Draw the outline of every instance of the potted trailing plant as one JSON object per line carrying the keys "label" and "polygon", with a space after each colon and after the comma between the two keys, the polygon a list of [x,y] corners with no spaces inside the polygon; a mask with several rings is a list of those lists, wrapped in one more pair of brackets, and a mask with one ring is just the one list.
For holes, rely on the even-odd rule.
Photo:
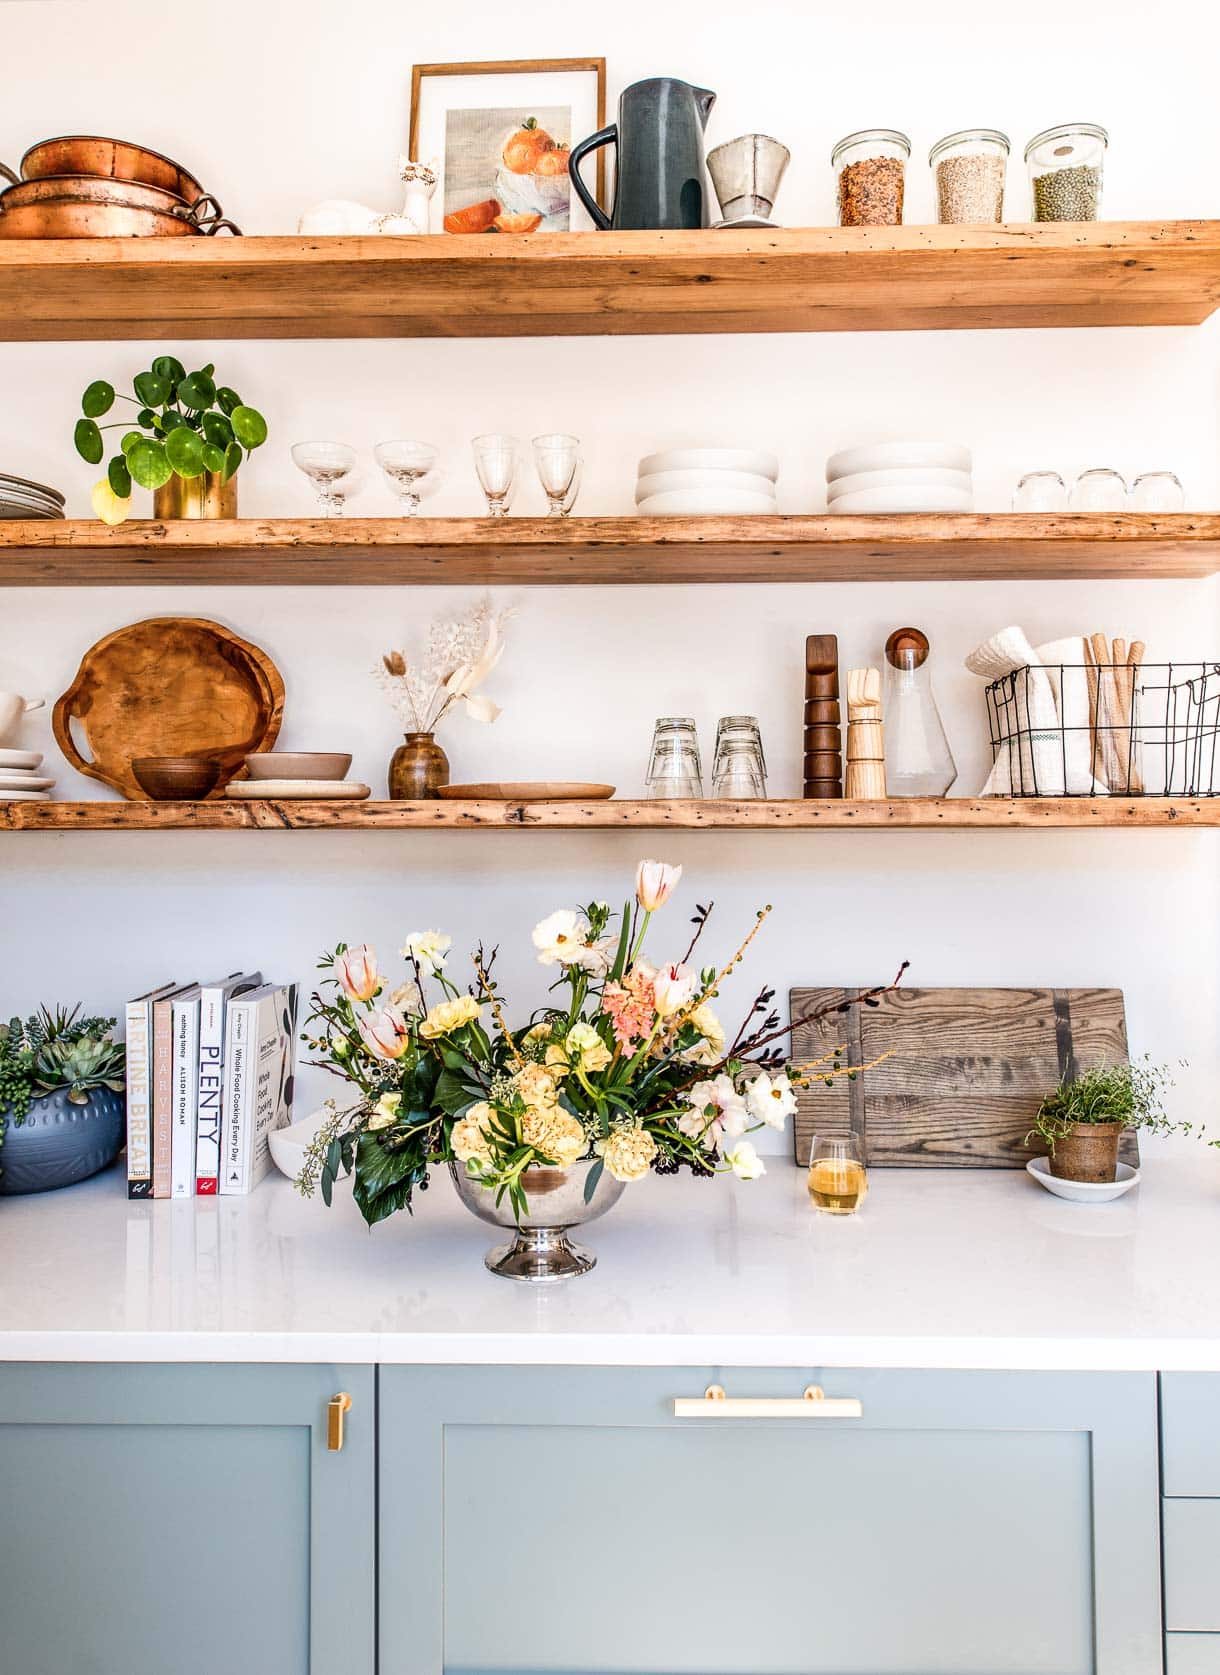
{"label": "potted trailing plant", "polygon": [[1042,1102],[1025,1144],[1030,1145],[1036,1136],[1046,1144],[1052,1174],[1061,1179],[1093,1183],[1113,1182],[1117,1175],[1118,1150],[1122,1135],[1126,1129],[1140,1129],[1160,1135],[1193,1133],[1194,1123],[1169,1118],[1161,1102],[1164,1090],[1173,1084],[1166,1067],[1153,1065],[1146,1056],[1135,1064],[1100,1064],[1066,1080]]}
{"label": "potted trailing plant", "polygon": [[114,1160],[123,1140],[125,1109],[125,1048],[113,1040],[114,1019],[79,1016],[79,1005],[71,1010],[42,1008],[35,1014],[0,1025],[0,1194],[14,1195],[42,1191],[84,1180]]}
{"label": "potted trailing plant", "polygon": [[[157,356],[149,368],[134,376],[131,395],[122,394],[105,380],[95,380],[85,389],[74,435],[76,450],[88,464],[100,464],[106,451],[102,430],[122,429],[119,452],[110,459],[106,476],[93,487],[93,509],[104,522],[116,525],[128,516],[133,484],[153,491],[155,518],[236,516],[236,474],[244,459],[267,439],[268,427],[261,413],[244,404],[235,390],[215,383],[213,364],[189,373],[175,356]],[[134,418],[100,426],[97,421],[111,411],[118,399],[136,408]]]}

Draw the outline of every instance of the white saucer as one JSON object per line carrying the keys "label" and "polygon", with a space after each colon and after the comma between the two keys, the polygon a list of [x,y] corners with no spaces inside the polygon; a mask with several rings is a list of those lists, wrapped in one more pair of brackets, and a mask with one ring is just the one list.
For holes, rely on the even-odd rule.
{"label": "white saucer", "polygon": [[779,474],[779,464],[777,456],[769,452],[748,449],[713,447],[694,447],[669,449],[643,458],[639,461],[637,474],[639,478],[677,470],[723,470],[743,472],[766,477],[774,484]]}
{"label": "white saucer", "polygon": [[4,790],[0,789],[0,802],[11,801],[38,800],[48,801],[52,799],[48,790],[20,790],[12,789]]}
{"label": "white saucer", "polygon": [[834,515],[908,513],[969,513],[974,509],[972,492],[934,486],[922,487],[911,485],[906,487],[873,489],[843,495],[829,503],[829,511]]}
{"label": "white saucer", "polygon": [[1103,1203],[1119,1198],[1136,1186],[1141,1178],[1141,1170],[1123,1162],[1117,1163],[1117,1179],[1113,1182],[1090,1183],[1061,1179],[1051,1174],[1049,1160],[1043,1156],[1027,1160],[1026,1171],[1046,1190],[1061,1198],[1078,1203]]}
{"label": "white saucer", "polygon": [[777,507],[774,495],[737,490],[709,489],[673,491],[651,495],[638,503],[637,512],[645,516],[687,515],[692,516],[724,516],[738,514],[776,514]]}
{"label": "white saucer", "polygon": [[248,800],[261,799],[276,800],[363,800],[371,796],[370,787],[361,783],[327,780],[282,779],[232,781],[226,788],[226,797]]}
{"label": "white saucer", "polygon": [[0,790],[8,789],[30,791],[47,790],[55,785],[54,777],[38,776],[31,770],[9,770],[0,772]]}
{"label": "white saucer", "polygon": [[712,230],[722,230],[738,228],[778,228],[780,224],[767,218],[755,216],[743,216],[737,218],[717,221],[713,223]]}
{"label": "white saucer", "polygon": [[846,475],[894,468],[928,467],[969,472],[972,468],[971,451],[963,446],[928,442],[901,441],[857,446],[840,450],[827,459],[825,470],[828,483]]}
{"label": "white saucer", "polygon": [[35,770],[42,765],[43,757],[41,753],[20,750],[13,748],[0,748],[0,770]]}

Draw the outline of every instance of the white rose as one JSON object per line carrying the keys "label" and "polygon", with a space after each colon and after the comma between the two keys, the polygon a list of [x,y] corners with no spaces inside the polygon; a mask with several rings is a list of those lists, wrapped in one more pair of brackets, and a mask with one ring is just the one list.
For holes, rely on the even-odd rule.
{"label": "white rose", "polygon": [[725,1160],[738,1178],[744,1181],[753,1181],[766,1173],[765,1167],[752,1144],[746,1140],[741,1140],[734,1150],[725,1154]]}
{"label": "white rose", "polygon": [[424,973],[434,973],[444,968],[446,952],[452,947],[452,937],[435,930],[425,930],[411,933],[407,938],[401,951],[403,957],[414,959]]}
{"label": "white rose", "polygon": [[794,1114],[796,1107],[796,1098],[787,1076],[770,1077],[765,1073],[761,1073],[749,1083],[745,1093],[745,1104],[750,1115],[756,1120],[776,1129],[782,1130],[788,1117]]}

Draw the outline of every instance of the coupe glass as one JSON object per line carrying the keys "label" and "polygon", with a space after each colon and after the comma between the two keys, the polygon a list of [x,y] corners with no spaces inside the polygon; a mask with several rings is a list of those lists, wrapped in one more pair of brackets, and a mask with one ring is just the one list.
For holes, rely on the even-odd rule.
{"label": "coupe glass", "polygon": [[1166,471],[1155,471],[1140,475],[1132,485],[1129,497],[1130,510],[1145,512],[1181,512],[1184,506],[1184,492],[1182,484],[1174,473]]}
{"label": "coupe glass", "polygon": [[1018,482],[1013,498],[1013,511],[1020,513],[1059,513],[1067,510],[1068,498],[1066,486],[1060,474],[1054,471],[1041,470],[1025,474]]}
{"label": "coupe glass", "polygon": [[414,440],[392,440],[379,443],[374,447],[374,456],[392,490],[401,502],[406,516],[418,516],[422,499],[432,495],[440,485],[442,475],[435,470],[439,451],[432,445]]}
{"label": "coupe glass", "polygon": [[357,460],[356,451],[348,445],[325,441],[310,441],[292,445],[291,452],[293,462],[313,483],[324,517],[341,516],[347,494],[352,485],[347,480]]}
{"label": "coupe glass", "polygon": [[516,484],[520,444],[515,437],[503,434],[490,434],[473,438],[472,446],[478,478],[487,500],[489,517],[504,517],[508,512]]}
{"label": "coupe glass", "polygon": [[1071,496],[1071,511],[1076,512],[1103,512],[1122,511],[1127,508],[1127,486],[1121,475],[1116,471],[1106,468],[1096,468],[1084,472],[1076,479]]}
{"label": "coupe glass", "polygon": [[811,1200],[817,1209],[827,1214],[844,1215],[854,1213],[859,1207],[867,1193],[867,1173],[860,1144],[854,1137],[834,1138],[814,1135],[808,1179],[808,1189]]}
{"label": "coupe glass", "polygon": [[581,462],[579,455],[580,443],[576,437],[559,433],[548,433],[534,438],[532,443],[537,473],[548,499],[550,517],[564,517],[568,515],[575,500]]}

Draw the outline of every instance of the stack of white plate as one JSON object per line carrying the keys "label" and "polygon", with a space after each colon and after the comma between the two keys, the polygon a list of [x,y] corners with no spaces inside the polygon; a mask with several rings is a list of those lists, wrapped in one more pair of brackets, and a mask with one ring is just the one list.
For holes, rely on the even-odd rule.
{"label": "stack of white plate", "polygon": [[0,472],[0,520],[64,519],[64,496],[56,489]]}
{"label": "stack of white plate", "polygon": [[966,513],[974,510],[970,449],[957,445],[900,441],[848,448],[832,455],[826,463],[828,510],[831,514],[939,513]]}
{"label": "stack of white plate", "polygon": [[640,460],[635,497],[638,514],[704,516],[776,513],[777,457],[765,451],[713,447],[668,450]]}
{"label": "stack of white plate", "polygon": [[46,775],[42,769],[43,757],[39,753],[8,748],[0,748],[0,801],[35,800],[50,800],[50,793],[55,783],[54,778]]}

